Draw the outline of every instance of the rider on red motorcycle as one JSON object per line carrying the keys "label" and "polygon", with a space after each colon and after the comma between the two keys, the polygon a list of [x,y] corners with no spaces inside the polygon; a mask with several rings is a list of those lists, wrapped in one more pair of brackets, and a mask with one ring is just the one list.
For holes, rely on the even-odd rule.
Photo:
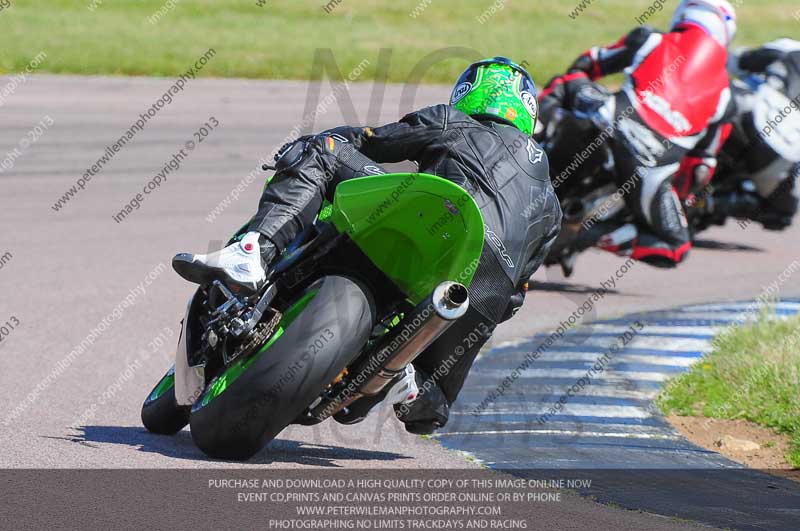
{"label": "rider on red motorcycle", "polygon": [[[726,69],[727,49],[737,28],[734,9],[727,0],[683,0],[676,10],[670,32],[663,33],[641,26],[611,46],[591,48],[575,61],[566,75],[554,78],[542,93],[542,116],[546,117],[554,107],[564,107],[582,115],[598,117],[613,128],[612,147],[618,184],[628,190],[625,199],[637,222],[614,228],[599,224],[598,246],[605,250],[625,254],[659,267],[673,267],[684,259],[691,246],[689,230],[678,195],[672,186],[675,175],[691,189],[704,187],[711,180],[716,164],[714,156],[724,139],[724,124],[733,113],[729,77]],[[592,81],[617,72],[625,72],[625,83],[620,91],[610,96],[596,88]]]}

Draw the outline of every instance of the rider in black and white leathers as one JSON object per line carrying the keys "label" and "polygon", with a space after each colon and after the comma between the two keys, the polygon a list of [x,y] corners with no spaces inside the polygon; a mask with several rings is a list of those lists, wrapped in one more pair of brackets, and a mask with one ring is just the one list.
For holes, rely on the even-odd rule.
{"label": "rider in black and white leathers", "polygon": [[[299,232],[313,222],[324,200],[332,200],[336,185],[346,179],[384,173],[380,164],[409,160],[417,163],[420,171],[448,179],[468,191],[482,212],[486,228],[484,249],[469,290],[470,310],[428,348],[414,363],[419,388],[429,388],[400,417],[408,430],[417,433],[429,433],[446,422],[450,405],[456,399],[474,359],[499,322],[510,317],[522,304],[529,276],[540,266],[561,229],[561,209],[550,180],[546,155],[535,141],[515,127],[500,120],[476,119],[448,105],[436,105],[407,115],[397,122],[379,127],[339,127],[317,135],[301,138],[278,152],[275,177],[264,190],[258,211],[249,224],[249,234],[257,234],[258,244],[248,242],[253,253],[258,246],[267,265]],[[174,262],[177,271],[190,281],[202,281],[202,274],[209,271],[208,260],[200,260],[194,255],[178,255]],[[437,370],[449,357],[456,362],[444,372]],[[481,338],[476,342],[463,343],[472,332]],[[429,377],[436,383],[433,387],[424,385]]]}
{"label": "rider in black and white leathers", "polygon": [[[796,145],[799,139],[800,111],[800,41],[781,39],[757,48],[741,51],[732,56],[731,71],[741,76],[752,74],[764,77],[768,85],[791,100],[789,109],[775,109],[771,111],[764,129],[756,130],[752,113],[753,91],[747,84],[737,81],[734,86],[734,94],[740,111],[734,120],[731,133],[719,155],[721,173],[740,172],[742,168],[755,186],[756,195],[739,195],[717,205],[722,214],[751,219],[761,223],[768,229],[779,230],[789,226],[798,210],[798,197],[795,183],[800,174],[800,146]],[[794,124],[795,140],[783,138],[787,131],[791,132],[790,121]]]}

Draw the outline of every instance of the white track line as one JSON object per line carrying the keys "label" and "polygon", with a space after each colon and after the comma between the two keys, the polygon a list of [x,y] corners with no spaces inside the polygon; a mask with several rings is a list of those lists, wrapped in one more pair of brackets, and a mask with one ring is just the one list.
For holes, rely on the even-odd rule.
{"label": "white track line", "polygon": [[[631,371],[616,369],[607,369],[599,376],[592,377],[592,382],[600,383],[603,382],[613,383],[635,381],[662,382],[667,380],[672,375],[668,373],[637,371]],[[546,379],[553,378],[572,378],[577,380],[586,376],[587,369],[549,369],[528,369],[521,371],[521,377]],[[498,378],[498,382],[506,378],[509,374],[509,370],[483,370],[480,375],[491,378],[494,377]]]}
{"label": "white track line", "polygon": [[745,322],[757,319],[760,313],[756,312],[750,312],[720,313],[704,311],[682,311],[678,312],[671,312],[662,314],[658,316],[658,320],[710,320],[721,321],[725,323],[732,323]]}
{"label": "white track line", "polygon": [[686,311],[737,311],[746,312],[759,311],[762,309],[774,308],[780,310],[800,311],[800,302],[781,302],[777,304],[765,304],[749,302],[743,303],[717,304],[712,304],[692,306],[685,308]]}
{"label": "white track line", "polygon": [[684,440],[682,436],[674,435],[647,433],[623,432],[602,432],[567,430],[490,430],[492,431],[460,432],[434,433],[431,437],[468,436],[475,435],[550,435],[574,437],[592,437],[615,438],[648,439],[663,440]]}
{"label": "white track line", "polygon": [[[637,336],[628,343],[627,347],[634,348],[644,348],[656,351],[666,350],[684,352],[706,351],[709,347],[709,340],[702,338],[668,338],[668,342],[663,337]],[[563,348],[573,348],[577,351],[584,347],[591,347],[606,348],[618,342],[613,336],[595,336],[579,334],[570,334],[553,344],[554,347]],[[505,342],[499,345],[494,346],[494,350],[517,348],[523,345],[527,346],[529,350],[535,350],[539,343],[544,341],[533,341],[529,339],[524,341]]]}
{"label": "white track line", "polygon": [[628,343],[627,347],[634,348],[645,348],[656,352],[665,350],[669,351],[688,352],[705,352],[709,350],[709,340],[700,338],[695,339],[691,338],[668,338],[645,336],[638,336]]}
{"label": "white track line", "polygon": [[[647,325],[641,330],[641,334],[654,335],[662,334],[668,336],[671,334],[695,334],[712,335],[725,328],[724,325],[714,327],[706,326],[675,326],[653,325]],[[626,331],[630,331],[630,327],[622,325],[590,324],[587,328],[601,332],[621,335]],[[667,340],[673,339],[668,337]]]}
{"label": "white track line", "polygon": [[[636,406],[597,405],[591,404],[575,404],[568,402],[554,415],[582,417],[586,416],[618,419],[619,418],[634,418],[638,419],[651,418],[652,414],[642,407]],[[555,399],[553,402],[535,403],[526,404],[530,407],[514,407],[507,403],[493,404],[486,409],[479,412],[452,412],[450,416],[481,416],[504,415],[542,415],[547,414],[549,409],[555,405]]]}
{"label": "white track line", "polygon": [[[644,400],[650,400],[656,397],[659,393],[658,389],[646,390],[628,390],[621,387],[611,387],[596,385],[590,385],[581,390],[578,396],[587,396],[605,398]],[[501,401],[508,399],[519,398],[523,399],[529,396],[554,396],[558,397],[570,387],[566,385],[554,386],[550,385],[532,384],[517,389],[513,388],[506,390],[504,396],[496,400]],[[481,386],[480,393],[474,386],[471,391],[482,400],[488,392],[495,389],[496,384]],[[473,400],[461,400],[462,403],[480,403]]]}
{"label": "white track line", "polygon": [[[617,355],[611,355],[611,364],[620,363],[643,363],[657,365],[688,367],[695,363],[700,358],[680,356],[668,356],[629,354],[621,354]],[[536,361],[560,361],[595,362],[604,355],[603,353],[581,352],[549,352],[545,351]],[[524,355],[520,355],[520,360],[524,358]],[[576,363],[576,368],[581,367]]]}

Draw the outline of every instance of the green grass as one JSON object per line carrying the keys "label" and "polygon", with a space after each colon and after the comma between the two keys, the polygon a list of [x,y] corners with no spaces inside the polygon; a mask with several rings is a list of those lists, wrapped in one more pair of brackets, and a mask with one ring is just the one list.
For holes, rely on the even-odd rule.
{"label": "green grass", "polygon": [[796,317],[789,320],[772,319],[764,313],[756,323],[729,329],[714,339],[714,349],[689,371],[670,381],[658,398],[658,405],[664,413],[674,412],[680,415],[694,415],[724,419],[744,419],[789,435],[792,441],[792,449],[786,459],[796,468],[800,468],[800,318]]}
{"label": "green grass", "polygon": [[[61,73],[175,76],[186,70],[210,46],[218,52],[202,72],[201,76],[288,79],[320,78],[319,72],[312,72],[311,64],[315,48],[331,48],[345,76],[366,58],[370,63],[360,80],[375,78],[379,48],[392,48],[389,81],[406,82],[414,66],[432,51],[452,47],[465,47],[475,51],[463,56],[451,50],[449,59],[436,64],[420,78],[425,82],[452,83],[470,58],[499,54],[508,55],[519,62],[526,61],[539,84],[565,68],[577,54],[594,44],[612,43],[637,24],[633,20],[652,4],[651,0],[595,0],[575,20],[568,16],[579,0],[540,1],[505,0],[505,7],[482,24],[477,20],[494,0],[344,0],[328,14],[323,8],[324,0],[265,0],[265,7],[258,7],[255,0],[172,0],[177,5],[153,26],[146,20],[168,0],[11,0],[13,6],[0,11],[0,73],[20,71],[40,50],[49,54],[39,71]],[[798,22],[792,16],[798,8],[795,0],[762,0],[742,4],[739,44],[757,44],[784,35],[797,35]],[[669,19],[668,6],[648,22],[663,27]],[[418,17],[412,18],[412,9],[430,3]],[[101,2],[93,12],[86,7],[92,2]]]}

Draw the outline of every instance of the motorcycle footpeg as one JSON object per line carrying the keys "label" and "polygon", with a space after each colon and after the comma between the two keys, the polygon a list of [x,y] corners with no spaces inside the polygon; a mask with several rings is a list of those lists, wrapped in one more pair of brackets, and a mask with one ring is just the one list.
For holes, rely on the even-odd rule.
{"label": "motorcycle footpeg", "polygon": [[383,400],[383,393],[376,395],[363,397],[344,408],[333,416],[334,420],[339,423],[345,425],[350,425],[357,424],[365,420],[370,411]]}

